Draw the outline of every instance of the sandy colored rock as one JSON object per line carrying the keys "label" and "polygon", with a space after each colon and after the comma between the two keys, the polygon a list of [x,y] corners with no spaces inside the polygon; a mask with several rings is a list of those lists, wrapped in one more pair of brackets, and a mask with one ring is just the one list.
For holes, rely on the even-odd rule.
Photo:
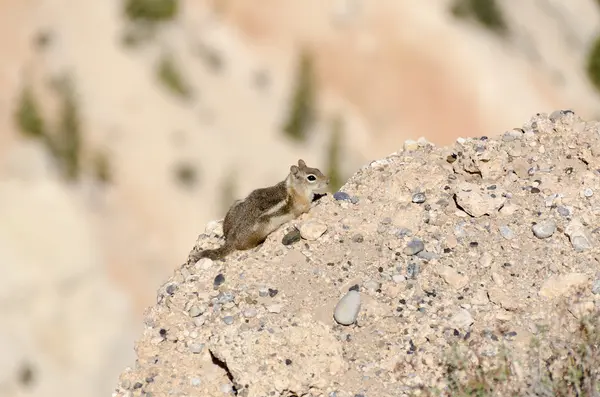
{"label": "sandy colored rock", "polygon": [[322,236],[327,230],[327,225],[323,222],[317,219],[310,219],[302,224],[300,228],[301,237],[307,240],[315,240]]}
{"label": "sandy colored rock", "polygon": [[587,275],[582,273],[569,273],[571,274],[552,276],[543,283],[540,289],[539,294],[542,296],[550,299],[559,297],[568,293],[570,289],[581,286],[587,283],[589,279]]}
{"label": "sandy colored rock", "polygon": [[458,289],[462,288],[466,286],[468,282],[468,278],[464,275],[460,275],[455,269],[449,266],[441,266],[438,270],[438,274],[453,288]]}

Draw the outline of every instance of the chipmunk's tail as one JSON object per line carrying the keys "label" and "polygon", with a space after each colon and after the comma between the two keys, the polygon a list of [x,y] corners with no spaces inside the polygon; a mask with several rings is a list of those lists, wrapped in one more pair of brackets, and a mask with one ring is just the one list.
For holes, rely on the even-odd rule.
{"label": "chipmunk's tail", "polygon": [[222,246],[218,248],[214,249],[210,249],[197,252],[191,254],[190,259],[187,263],[193,263],[203,258],[208,258],[214,260],[223,259],[225,256],[234,251],[233,246],[226,243]]}

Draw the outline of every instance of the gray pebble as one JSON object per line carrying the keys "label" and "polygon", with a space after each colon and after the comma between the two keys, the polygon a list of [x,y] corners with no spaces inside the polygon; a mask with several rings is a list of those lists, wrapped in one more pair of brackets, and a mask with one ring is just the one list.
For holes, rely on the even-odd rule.
{"label": "gray pebble", "polygon": [[231,302],[234,300],[234,296],[233,293],[229,292],[220,292],[218,296],[217,297],[217,302],[221,304],[225,304],[226,303]]}
{"label": "gray pebble", "polygon": [[234,320],[233,316],[227,316],[223,317],[223,322],[228,325],[231,325],[234,321]]}
{"label": "gray pebble", "polygon": [[360,294],[356,291],[352,290],[347,292],[345,296],[341,298],[335,308],[334,313],[334,317],[335,321],[342,325],[349,325],[353,324],[356,320],[361,307]]}
{"label": "gray pebble", "polygon": [[392,223],[392,219],[390,217],[386,217],[381,220],[381,224],[386,225],[388,225]]}
{"label": "gray pebble", "polygon": [[406,236],[412,236],[412,232],[410,229],[406,228],[401,228],[397,230],[395,234],[397,238],[402,238]]}
{"label": "gray pebble", "polygon": [[424,193],[419,193],[421,192],[413,194],[412,198],[412,202],[415,203],[420,204],[426,201],[426,197]]}
{"label": "gray pebble", "polygon": [[214,288],[217,288],[225,282],[225,278],[223,274],[218,274],[215,278],[213,284],[214,284]]}
{"label": "gray pebble", "polygon": [[598,279],[593,283],[592,288],[592,293],[596,295],[600,295],[600,279]]}
{"label": "gray pebble", "polygon": [[403,252],[407,255],[415,255],[424,250],[425,247],[423,241],[415,238],[410,241],[404,249]]}
{"label": "gray pebble", "polygon": [[267,288],[260,288],[259,291],[259,296],[261,297],[265,297],[269,296],[269,289]]}
{"label": "gray pebble", "polygon": [[516,237],[514,233],[508,226],[504,225],[499,227],[500,234],[506,239],[509,240],[513,239]]}
{"label": "gray pebble", "polygon": [[593,191],[591,188],[588,188],[584,189],[583,193],[585,197],[589,197],[588,198],[592,196],[594,192]]}
{"label": "gray pebble", "polygon": [[166,286],[166,291],[168,295],[173,295],[177,289],[178,288],[177,284],[173,283],[170,284]]}
{"label": "gray pebble", "polygon": [[365,288],[370,291],[375,291],[381,288],[381,283],[378,282],[374,280],[368,280],[363,284],[364,288]]}
{"label": "gray pebble", "polygon": [[387,226],[383,224],[380,224],[377,229],[377,232],[380,234],[384,234],[387,230]]}
{"label": "gray pebble", "polygon": [[350,197],[347,193],[339,191],[335,193],[334,194],[333,196],[335,200],[342,201],[350,201]]}
{"label": "gray pebble", "polygon": [[570,210],[566,207],[562,206],[558,206],[557,209],[557,211],[561,216],[566,217],[570,216],[571,215]]}
{"label": "gray pebble", "polygon": [[194,354],[199,354],[203,351],[205,344],[203,343],[192,343],[188,345],[188,347],[189,351]]}
{"label": "gray pebble", "polygon": [[420,269],[420,265],[418,263],[414,262],[407,264],[407,277],[413,279],[415,279],[419,273]]}
{"label": "gray pebble", "polygon": [[429,261],[436,259],[440,256],[434,252],[426,251],[425,250],[418,253],[417,256],[418,257],[424,260]]}
{"label": "gray pebble", "polygon": [[300,241],[301,237],[301,232],[297,229],[293,229],[293,230],[287,233],[282,239],[282,244],[287,246],[299,241]]}
{"label": "gray pebble", "polygon": [[544,239],[549,237],[553,235],[556,230],[557,226],[554,220],[549,219],[539,222],[532,226],[532,230],[535,236],[540,239]]}
{"label": "gray pebble", "polygon": [[356,196],[352,196],[350,200],[352,204],[357,204],[359,202],[359,198]]}
{"label": "gray pebble", "polygon": [[189,310],[188,313],[190,316],[191,317],[196,317],[200,316],[204,312],[203,308],[197,305],[193,305]]}
{"label": "gray pebble", "polygon": [[129,379],[124,379],[121,383],[121,387],[124,389],[129,390],[131,387],[131,383]]}

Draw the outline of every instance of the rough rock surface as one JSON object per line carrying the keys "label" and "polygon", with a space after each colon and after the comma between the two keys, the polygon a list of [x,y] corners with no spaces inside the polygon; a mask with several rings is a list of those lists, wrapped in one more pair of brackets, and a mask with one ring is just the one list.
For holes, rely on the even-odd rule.
{"label": "rough rock surface", "polygon": [[[442,360],[452,345],[464,341],[485,356],[494,356],[505,346],[516,356],[526,351],[532,336],[545,339],[564,335],[582,312],[600,306],[600,296],[592,292],[599,273],[597,230],[600,195],[588,193],[600,189],[600,123],[582,121],[570,111],[536,115],[522,127],[495,138],[460,139],[451,147],[437,148],[427,144],[415,150],[398,152],[362,167],[341,189],[357,201],[336,200],[331,196],[322,197],[308,214],[272,233],[263,246],[250,251],[234,253],[224,261],[185,263],[158,292],[158,303],[146,312],[145,332],[136,345],[137,365],[122,372],[114,396],[220,396],[231,394],[250,397],[269,396],[294,396],[379,397],[407,395],[420,386],[445,388]],[[356,322],[348,327],[337,324],[332,316],[339,299],[352,289],[360,292],[361,306]],[[326,224],[327,231],[313,241],[301,240],[285,246],[281,242],[286,233],[313,219]],[[219,228],[212,223],[197,242],[203,249],[221,244]],[[536,238],[532,226],[552,220],[557,229],[547,238]],[[425,201],[412,199],[416,193],[423,193]],[[420,250],[408,249],[418,240]]]}

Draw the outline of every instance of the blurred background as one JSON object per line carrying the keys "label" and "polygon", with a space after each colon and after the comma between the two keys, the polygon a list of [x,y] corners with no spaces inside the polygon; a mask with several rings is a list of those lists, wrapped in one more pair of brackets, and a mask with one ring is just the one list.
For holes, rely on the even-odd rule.
{"label": "blurred background", "polygon": [[221,218],[233,200],[284,178],[298,157],[330,174],[336,188],[363,164],[401,149],[405,140],[423,138],[442,146],[460,137],[494,135],[521,125],[535,113],[569,108],[587,119],[600,116],[600,2],[595,0],[260,0],[1,0],[0,27],[0,293],[0,396],[107,396],[123,368],[134,363],[133,342],[142,329],[142,310],[155,302],[156,288],[182,263],[207,221]]}

